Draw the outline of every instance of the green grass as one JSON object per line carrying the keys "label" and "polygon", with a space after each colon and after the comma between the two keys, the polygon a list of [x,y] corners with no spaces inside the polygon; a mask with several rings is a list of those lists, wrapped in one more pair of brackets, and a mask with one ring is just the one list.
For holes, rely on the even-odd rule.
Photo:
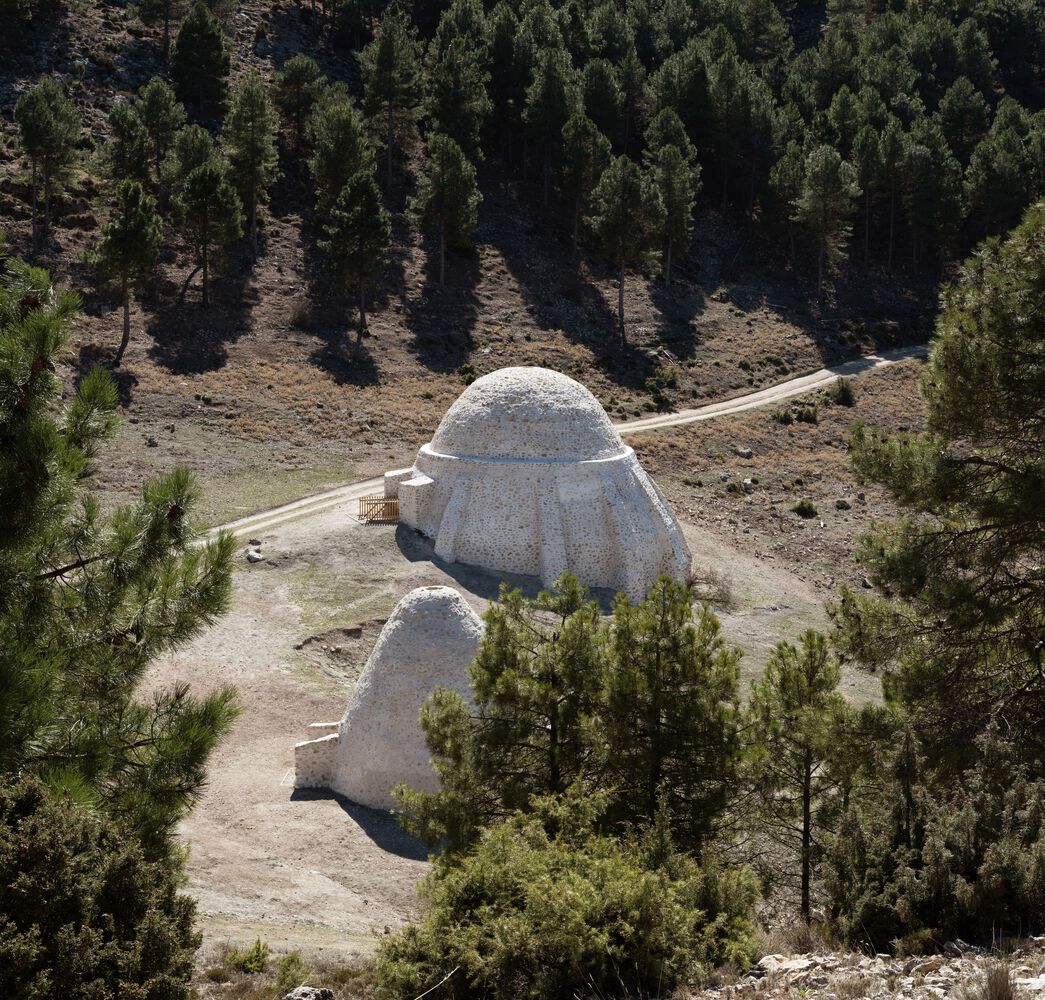
{"label": "green grass", "polygon": [[352,482],[359,477],[353,468],[344,465],[296,470],[287,470],[274,466],[248,468],[232,475],[200,479],[203,495],[199,508],[200,519],[205,527],[210,527],[291,502],[339,485]]}

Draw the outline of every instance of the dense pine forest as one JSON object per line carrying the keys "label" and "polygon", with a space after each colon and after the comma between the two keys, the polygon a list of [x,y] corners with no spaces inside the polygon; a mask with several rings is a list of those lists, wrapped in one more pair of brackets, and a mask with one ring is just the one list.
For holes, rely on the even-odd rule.
{"label": "dense pine forest", "polygon": [[[1018,995],[1008,957],[1045,930],[1045,10],[1042,0],[498,0],[193,0],[3,0],[0,282],[0,994],[16,998],[276,1000],[311,981],[341,1000],[690,997],[743,979],[796,995],[758,963],[777,946],[912,962],[925,954],[997,959],[961,998],[1007,1000]],[[335,482],[351,478],[344,455],[363,440],[369,475],[403,463],[481,366],[540,362],[588,378],[613,419],[751,390],[831,359],[933,335],[927,363],[877,390],[851,378],[708,436],[715,463],[759,462],[726,474],[680,439],[635,442],[674,506],[771,520],[781,544],[756,571],[810,570],[818,532],[845,550],[819,587],[817,625],[772,635],[753,674],[728,623],[729,587],[661,577],[642,601],[589,593],[568,573],[547,590],[489,589],[484,638],[468,671],[475,703],[437,688],[420,717],[442,790],[395,789],[397,831],[432,861],[410,920],[377,936],[365,961],[338,964],[229,939],[206,965],[183,828],[258,684],[160,685],[152,672],[229,614],[242,555],[232,534],[202,528],[244,511],[231,501],[202,517],[199,481],[171,457],[213,460],[259,442],[261,473],[244,488],[252,512],[276,504],[266,482],[337,444]],[[478,281],[491,261],[524,291],[525,322]],[[740,260],[786,304],[744,298],[725,278]],[[508,269],[478,236],[484,226],[524,245]],[[360,542],[361,606],[384,570]],[[95,487],[121,461],[108,486],[152,475],[131,502]],[[289,607],[293,552],[271,590]],[[791,466],[780,455],[808,446],[807,432],[828,439]],[[730,553],[739,553],[750,523],[731,517]],[[855,699],[842,678],[859,672],[872,695]],[[915,995],[893,973],[882,996]],[[835,1000],[866,994],[830,984]]]}
{"label": "dense pine forest", "polygon": [[[666,287],[700,233],[703,209],[714,206],[779,254],[819,301],[833,278],[856,283],[866,271],[938,274],[982,238],[1008,229],[1045,186],[1045,20],[1037,4],[829,4],[827,8],[756,0],[741,3],[517,4],[457,0],[448,6],[333,3],[301,9],[314,26],[315,51],[338,68],[326,73],[308,50],[288,58],[269,78],[231,65],[228,32],[237,15],[234,4],[146,0],[126,12],[153,43],[156,74],[111,107],[104,127],[83,132],[84,66],[24,88],[14,109],[17,148],[30,166],[34,246],[48,240],[54,192],[74,166],[86,162],[104,182],[105,227],[94,249],[94,263],[129,298],[156,261],[165,232],[172,234],[206,305],[210,280],[229,245],[243,238],[259,254],[259,225],[282,170],[314,195],[315,239],[331,270],[355,301],[359,336],[366,330],[368,296],[383,280],[394,214],[428,235],[432,272],[446,282],[446,255],[468,250],[483,197],[476,177],[496,164],[498,183],[518,188],[530,211],[567,231],[575,250],[605,262],[618,275],[618,334],[626,341],[626,274],[635,268],[658,274]],[[11,14],[27,33],[56,15],[47,3],[15,3]],[[268,21],[257,23],[255,52],[266,51]]]}

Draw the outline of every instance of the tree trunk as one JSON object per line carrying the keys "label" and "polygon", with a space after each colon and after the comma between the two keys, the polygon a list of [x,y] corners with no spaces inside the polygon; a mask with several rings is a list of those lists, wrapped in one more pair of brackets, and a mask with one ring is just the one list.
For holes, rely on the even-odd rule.
{"label": "tree trunk", "polygon": [[205,309],[208,305],[208,257],[206,249],[204,251],[202,265],[202,304]]}
{"label": "tree trunk", "polygon": [[895,194],[895,184],[892,184],[890,190],[890,206],[889,229],[889,235],[887,261],[887,269],[888,273],[892,274],[892,265],[894,241]]}
{"label": "tree trunk", "polygon": [[31,186],[32,190],[31,199],[32,199],[31,212],[32,243],[35,250],[38,244],[38,196],[37,173],[37,163],[34,157],[32,161],[32,175]]}
{"label": "tree trunk", "polygon": [[546,148],[543,160],[543,175],[542,179],[543,183],[543,207],[546,212],[549,205],[549,194],[551,167],[551,155],[550,144]]}
{"label": "tree trunk", "polygon": [[723,174],[722,197],[721,208],[723,212],[726,210],[728,203],[728,169],[723,163]]}
{"label": "tree trunk", "polygon": [[671,282],[672,248],[670,239],[666,245],[664,257],[665,288],[670,288]]}
{"label": "tree trunk", "polygon": [[801,873],[801,895],[800,912],[804,921],[808,924],[810,916],[811,845],[811,829],[812,767],[807,755],[806,765],[803,777],[802,800],[802,826]]}
{"label": "tree trunk", "polygon": [[364,282],[360,281],[359,288],[359,319],[353,357],[354,361],[359,355],[363,337],[367,327],[366,318],[365,287]]}
{"label": "tree trunk", "polygon": [[258,254],[257,223],[257,200],[255,194],[252,189],[251,195],[250,208],[250,221],[253,257],[256,261]]}
{"label": "tree trunk", "polygon": [[864,239],[864,271],[866,272],[869,267],[869,218],[870,196],[869,192],[865,190],[865,216]]}
{"label": "tree trunk", "polygon": [[393,136],[394,132],[393,109],[389,105],[388,114],[387,143],[387,172],[386,193],[391,196],[393,164]]}
{"label": "tree trunk", "polygon": [[129,298],[129,289],[128,285],[125,281],[122,287],[123,303],[123,326],[121,342],[117,351],[114,362],[114,367],[118,367],[121,362],[129,343],[130,331]]}
{"label": "tree trunk", "polygon": [[624,297],[625,265],[623,259],[620,264],[619,273],[618,308],[619,333],[622,347],[627,347],[627,343],[624,312]]}
{"label": "tree trunk", "polygon": [[823,269],[825,253],[825,240],[821,237],[819,248],[816,299],[818,303],[821,297],[823,274]]}
{"label": "tree trunk", "polygon": [[579,194],[575,201],[572,237],[572,251],[575,256],[578,250],[579,232],[581,213],[581,199]]}
{"label": "tree trunk", "polygon": [[49,234],[50,224],[50,179],[45,176],[44,183],[44,204],[43,223],[42,230],[45,237]]}
{"label": "tree trunk", "polygon": [[441,223],[439,231],[439,285],[443,288],[445,281],[445,223]]}

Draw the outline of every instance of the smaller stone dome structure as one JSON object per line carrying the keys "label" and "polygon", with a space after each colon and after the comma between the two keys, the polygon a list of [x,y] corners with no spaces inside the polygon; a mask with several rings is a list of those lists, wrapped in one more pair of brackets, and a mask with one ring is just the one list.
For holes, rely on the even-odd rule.
{"label": "smaller stone dome structure", "polygon": [[598,400],[583,385],[561,373],[538,367],[509,367],[478,378],[450,407],[429,443],[422,446],[412,467],[385,474],[385,494],[399,497],[399,520],[433,539],[436,557],[496,571],[536,576],[547,586],[568,570],[585,585],[622,591],[635,600],[643,598],[656,577],[665,574],[682,579],[689,571],[690,553],[669,506],[630,448],[624,444]]}
{"label": "smaller stone dome structure", "polygon": [[328,788],[358,803],[375,808],[393,808],[391,789],[401,780],[414,789],[433,792],[439,787],[420,723],[421,708],[437,685],[457,691],[470,700],[468,666],[477,652],[483,629],[483,623],[455,589],[443,586],[416,588],[401,599],[386,623],[363,670],[348,707],[340,723],[315,723],[308,728],[313,738],[295,745],[295,788]]}

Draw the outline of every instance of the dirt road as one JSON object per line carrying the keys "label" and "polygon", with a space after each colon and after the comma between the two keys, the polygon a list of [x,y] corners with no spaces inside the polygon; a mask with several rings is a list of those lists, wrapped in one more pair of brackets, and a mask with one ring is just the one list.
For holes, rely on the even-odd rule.
{"label": "dirt road", "polygon": [[[776,403],[830,384],[840,377],[851,377],[869,372],[909,359],[926,355],[926,345],[916,345],[865,356],[790,379],[748,394],[690,409],[614,424],[622,436],[677,426],[717,418]],[[230,530],[238,537],[252,536],[284,523],[319,514],[363,496],[382,491],[382,478],[377,478],[346,484],[278,507],[241,518],[214,528],[212,534],[221,530]]]}

